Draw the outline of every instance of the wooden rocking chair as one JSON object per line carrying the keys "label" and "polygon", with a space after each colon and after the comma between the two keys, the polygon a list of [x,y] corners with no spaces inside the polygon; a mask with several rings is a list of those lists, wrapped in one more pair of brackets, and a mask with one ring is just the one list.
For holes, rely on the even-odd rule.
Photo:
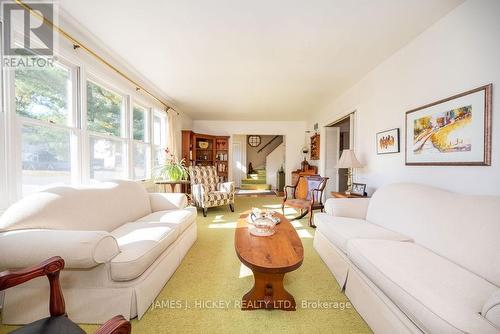
{"label": "wooden rocking chair", "polygon": [[[285,206],[292,207],[296,209],[300,209],[300,215],[292,219],[293,220],[301,219],[309,213],[309,226],[315,227],[312,221],[313,210],[321,210],[322,213],[325,205],[322,203],[323,193],[329,177],[313,176],[300,176],[298,179],[296,184],[292,186],[286,186],[284,189],[285,194],[282,205],[283,214]],[[291,189],[291,194],[289,194],[288,189]]]}
{"label": "wooden rocking chair", "polygon": [[[65,311],[65,304],[59,280],[59,273],[64,267],[64,261],[60,256],[55,256],[36,265],[28,268],[12,271],[8,270],[0,273],[0,291],[2,291],[41,276],[47,276],[50,287],[50,301],[49,303],[50,317],[35,321],[11,332],[18,334],[59,334],[86,333],[83,330],[69,319]],[[122,315],[118,315],[109,320],[98,329],[94,334],[131,334],[131,324]]]}

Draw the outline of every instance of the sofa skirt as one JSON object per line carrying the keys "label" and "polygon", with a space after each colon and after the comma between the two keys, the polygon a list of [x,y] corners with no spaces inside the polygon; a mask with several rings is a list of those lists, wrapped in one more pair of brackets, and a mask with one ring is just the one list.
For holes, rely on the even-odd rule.
{"label": "sofa skirt", "polygon": [[[197,238],[197,226],[194,222],[183,232],[171,246],[166,249],[144,273],[134,280],[123,282],[111,281],[109,264],[103,264],[88,270],[66,270],[61,273],[61,283],[68,317],[74,322],[84,324],[101,324],[118,314],[123,315],[127,320],[135,317],[141,318],[150,306],[177,268]],[[41,277],[5,291],[2,310],[2,323],[12,325],[26,324],[45,317],[49,316],[49,286],[47,278]]]}

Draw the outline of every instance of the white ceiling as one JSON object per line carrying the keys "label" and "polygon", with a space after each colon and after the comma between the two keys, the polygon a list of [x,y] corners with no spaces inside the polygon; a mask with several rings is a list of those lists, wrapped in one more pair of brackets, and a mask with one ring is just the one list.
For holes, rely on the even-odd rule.
{"label": "white ceiling", "polygon": [[378,64],[403,46],[464,0],[253,0],[249,1],[223,0],[142,0],[59,0],[61,7],[96,37],[110,50],[118,54],[173,101],[179,108],[195,119],[248,120],[306,120],[309,113],[317,110],[354,84]]}

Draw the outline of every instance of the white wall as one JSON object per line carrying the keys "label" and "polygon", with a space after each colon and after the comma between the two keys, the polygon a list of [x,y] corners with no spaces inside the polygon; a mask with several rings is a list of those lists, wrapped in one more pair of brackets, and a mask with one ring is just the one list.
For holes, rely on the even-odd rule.
{"label": "white wall", "polygon": [[[231,162],[228,173],[229,180],[233,180],[238,188],[241,186],[241,180],[246,177],[247,173],[246,142],[247,144],[246,135],[232,135],[231,139],[230,152]],[[235,160],[235,155],[233,155],[233,144],[239,143],[241,153],[240,161]]]}
{"label": "white wall", "polygon": [[278,171],[284,163],[285,157],[285,145],[282,143],[277,147],[269,154],[266,157],[266,183],[271,185],[272,189],[277,190],[277,173]]}
{"label": "white wall", "polygon": [[193,132],[217,135],[240,135],[249,134],[272,135],[284,135],[286,160],[285,163],[286,183],[291,185],[291,172],[299,168],[302,157],[301,150],[304,144],[304,134],[306,130],[306,122],[298,121],[239,121],[193,120]]}
{"label": "white wall", "polygon": [[[356,178],[359,182],[367,183],[370,192],[383,184],[402,181],[428,184],[464,193],[500,194],[500,95],[498,88],[500,84],[500,0],[469,0],[458,7],[372,71],[352,88],[331,102],[327,107],[317,113],[310,122],[309,127],[317,121],[321,127],[334,121],[349,112],[356,111],[355,141],[354,146],[357,156],[367,166],[357,172]],[[488,167],[425,167],[405,166],[404,145],[405,112],[412,109],[493,82],[493,112],[492,165]],[[401,154],[377,155],[375,137],[377,132],[397,127],[401,128]],[[320,156],[324,159],[325,153],[323,148]]]}

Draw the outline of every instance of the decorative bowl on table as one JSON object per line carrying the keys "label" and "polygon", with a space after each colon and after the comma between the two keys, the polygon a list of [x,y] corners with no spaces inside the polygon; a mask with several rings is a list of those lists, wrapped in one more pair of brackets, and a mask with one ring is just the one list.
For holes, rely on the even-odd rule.
{"label": "decorative bowl on table", "polygon": [[249,233],[255,236],[272,236],[275,232],[275,227],[280,221],[279,217],[276,216],[275,212],[271,211],[263,212],[259,209],[254,208],[247,218]]}

